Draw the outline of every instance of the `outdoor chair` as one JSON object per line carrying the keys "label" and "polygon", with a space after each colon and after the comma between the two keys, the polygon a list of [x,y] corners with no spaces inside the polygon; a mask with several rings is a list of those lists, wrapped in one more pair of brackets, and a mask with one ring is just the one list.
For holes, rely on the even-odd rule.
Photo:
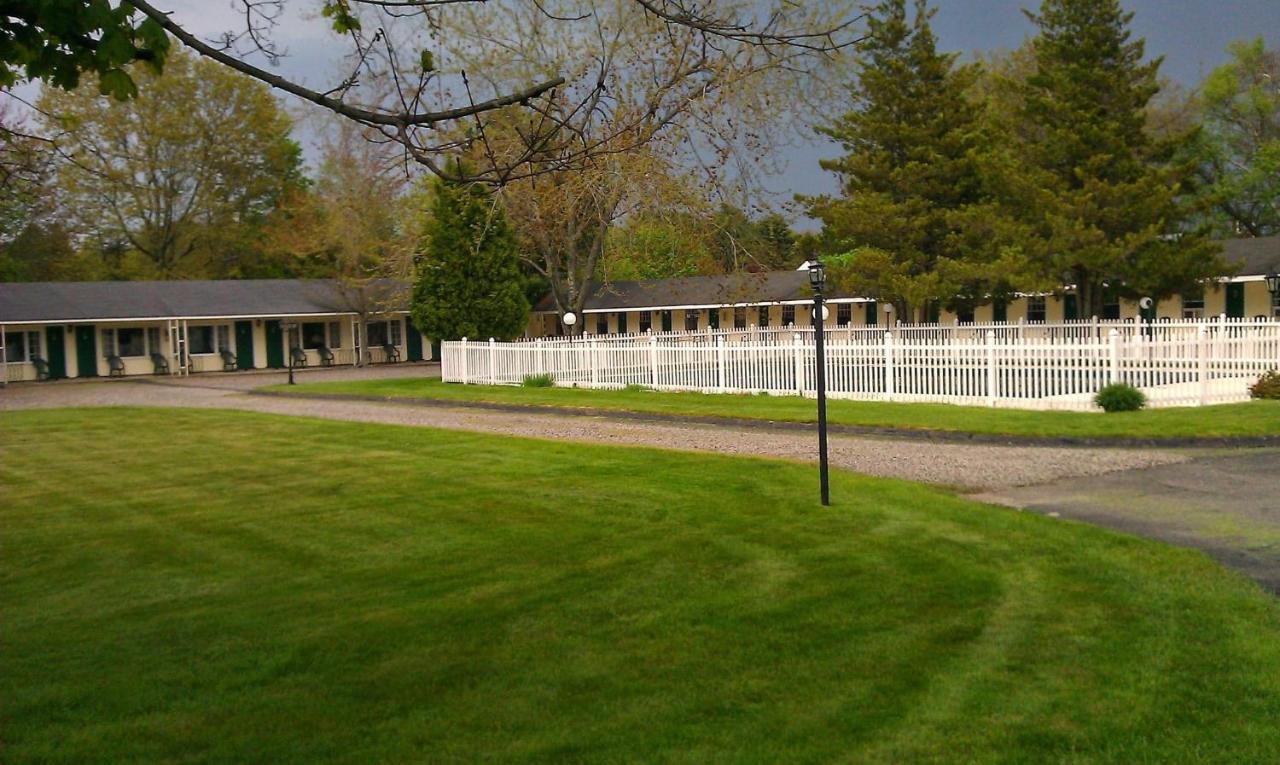
{"label": "outdoor chair", "polygon": [[31,358],[31,361],[35,368],[37,380],[45,380],[49,379],[49,368],[48,363],[43,357],[36,355]]}
{"label": "outdoor chair", "polygon": [[236,355],[227,349],[221,349],[219,353],[222,363],[224,372],[231,371],[235,371],[237,367],[237,359]]}
{"label": "outdoor chair", "polygon": [[112,354],[106,357],[109,369],[109,376],[123,376],[126,370],[124,362],[120,356]]}
{"label": "outdoor chair", "polygon": [[386,363],[398,363],[401,359],[397,346],[390,344],[384,344],[382,347],[384,354]]}
{"label": "outdoor chair", "polygon": [[162,354],[157,352],[150,353],[150,359],[153,364],[154,370],[154,374],[169,374],[170,367],[166,357]]}
{"label": "outdoor chair", "polygon": [[308,367],[308,360],[305,351],[299,347],[295,346],[290,349],[291,364],[295,367]]}
{"label": "outdoor chair", "polygon": [[319,347],[318,352],[320,360],[322,366],[333,366],[335,362],[335,356],[332,350],[327,346],[323,345]]}

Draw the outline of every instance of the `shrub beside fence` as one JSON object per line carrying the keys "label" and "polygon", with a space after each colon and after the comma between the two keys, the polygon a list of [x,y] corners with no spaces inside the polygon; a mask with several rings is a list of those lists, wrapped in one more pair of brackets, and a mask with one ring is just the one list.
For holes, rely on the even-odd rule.
{"label": "shrub beside fence", "polygon": [[[826,371],[830,397],[875,401],[910,401],[1048,409],[1092,410],[1094,393],[1109,383],[1127,383],[1142,390],[1152,407],[1200,405],[1248,400],[1248,386],[1267,370],[1280,366],[1280,323],[1213,320],[1158,333],[1106,328],[1102,337],[1084,333],[1034,337],[989,329],[967,335],[957,332],[913,335],[900,332],[827,330]],[[644,336],[599,336],[522,341],[510,343],[461,341],[442,343],[442,377],[446,382],[518,385],[529,375],[551,375],[557,386],[615,389],[637,384],[658,390],[812,396],[814,392],[816,357],[812,331],[769,331],[767,339],[755,339],[748,334],[697,332]]]}

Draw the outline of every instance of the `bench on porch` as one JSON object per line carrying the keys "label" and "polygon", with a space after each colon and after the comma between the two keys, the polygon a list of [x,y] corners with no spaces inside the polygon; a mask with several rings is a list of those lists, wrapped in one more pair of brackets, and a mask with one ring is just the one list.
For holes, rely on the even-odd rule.
{"label": "bench on porch", "polygon": [[319,359],[322,366],[333,366],[335,363],[335,355],[331,349],[328,346],[322,345],[318,348]]}
{"label": "bench on porch", "polygon": [[48,361],[39,355],[31,356],[31,362],[35,368],[37,380],[46,380],[50,378]]}
{"label": "bench on porch", "polygon": [[229,371],[235,371],[237,368],[237,356],[229,350],[224,348],[218,352],[222,362],[222,368],[224,372]]}
{"label": "bench on porch", "polygon": [[126,372],[126,368],[123,359],[119,356],[114,354],[106,355],[109,371],[109,376],[124,376]]}
{"label": "bench on porch", "polygon": [[396,345],[389,344],[383,344],[382,347],[384,354],[386,363],[396,363],[401,360],[399,351]]}
{"label": "bench on porch", "polygon": [[290,350],[291,365],[295,367],[308,367],[308,362],[305,351],[301,348],[297,346],[293,346]]}
{"label": "bench on porch", "polygon": [[154,374],[169,374],[170,370],[170,366],[165,356],[160,353],[154,352],[149,355],[154,368]]}

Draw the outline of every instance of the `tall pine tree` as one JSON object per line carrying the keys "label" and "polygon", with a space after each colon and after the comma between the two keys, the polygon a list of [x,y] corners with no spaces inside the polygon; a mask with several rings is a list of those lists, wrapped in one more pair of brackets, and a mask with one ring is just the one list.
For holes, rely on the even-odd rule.
{"label": "tall pine tree", "polygon": [[1150,295],[1157,298],[1197,289],[1200,281],[1220,270],[1213,246],[1202,233],[1182,231],[1187,215],[1179,200],[1190,168],[1170,163],[1177,140],[1155,142],[1145,130],[1147,107],[1159,89],[1157,75],[1161,60],[1144,61],[1144,42],[1130,38],[1131,14],[1123,11],[1118,0],[1044,0],[1038,13],[1026,12],[1039,31],[1032,43],[1035,71],[1026,79],[1015,124],[1017,171],[1024,174],[1010,203],[1033,229],[1032,247],[1042,280],[1076,285],[1081,316],[1102,316],[1108,287],[1128,296]]}
{"label": "tall pine tree", "polygon": [[933,13],[925,0],[915,0],[910,20],[906,0],[882,0],[870,11],[857,80],[851,87],[853,109],[819,131],[839,141],[847,154],[839,159],[823,161],[822,166],[840,176],[841,197],[808,199],[810,214],[823,221],[823,250],[837,253],[833,275],[849,288],[896,303],[903,319],[926,319],[940,303],[982,300],[989,291],[987,267],[998,252],[991,237],[973,237],[967,233],[988,216],[987,196],[979,177],[977,162],[982,141],[979,108],[965,96],[975,74],[971,67],[956,68],[953,55],[938,53],[930,22]]}
{"label": "tall pine tree", "polygon": [[436,178],[431,185],[430,215],[420,247],[411,312],[413,322],[423,334],[434,339],[453,340],[462,338],[507,340],[519,335],[527,325],[530,306],[524,294],[524,277],[521,271],[514,234],[501,208],[490,194],[479,184],[458,184]]}

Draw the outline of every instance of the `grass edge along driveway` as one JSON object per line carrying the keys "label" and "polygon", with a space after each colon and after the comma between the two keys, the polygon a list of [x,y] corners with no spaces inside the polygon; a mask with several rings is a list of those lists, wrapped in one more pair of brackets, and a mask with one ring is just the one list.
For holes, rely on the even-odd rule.
{"label": "grass edge along driveway", "polygon": [[[1041,411],[934,404],[828,400],[828,421],[833,424],[873,428],[940,431],[986,435],[1084,439],[1182,439],[1280,437],[1280,401],[1258,401],[1214,406],[1154,409],[1128,413]],[[422,378],[393,379],[342,381],[270,386],[262,390],[285,393],[354,395],[398,399],[507,404],[549,408],[575,408],[681,416],[716,417],[809,423],[817,420],[813,399],[787,396],[661,392],[646,390],[594,390],[571,388],[529,388],[514,386],[463,385]]]}
{"label": "grass edge along driveway", "polygon": [[0,413],[0,612],[5,613],[0,685],[6,763],[155,761],[272,763],[449,761],[1016,762],[1265,762],[1280,750],[1280,606],[1251,583],[1193,552],[1083,526],[986,506],[917,484],[834,473],[832,508],[818,507],[812,468],[779,461],[564,443],[226,411],[98,409]]}

